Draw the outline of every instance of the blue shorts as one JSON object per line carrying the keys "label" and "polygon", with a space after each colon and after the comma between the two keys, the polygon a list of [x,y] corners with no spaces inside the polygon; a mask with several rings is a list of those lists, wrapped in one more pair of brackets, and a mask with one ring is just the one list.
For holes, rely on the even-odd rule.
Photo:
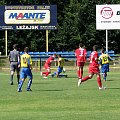
{"label": "blue shorts", "polygon": [[63,70],[63,67],[58,67],[58,70],[57,71],[59,75]]}
{"label": "blue shorts", "polygon": [[103,64],[101,67],[101,71],[102,73],[109,72],[109,64]]}
{"label": "blue shorts", "polygon": [[28,77],[30,79],[32,79],[33,75],[32,77],[32,73],[30,68],[21,68],[20,74],[20,78],[23,79],[24,77],[24,79]]}

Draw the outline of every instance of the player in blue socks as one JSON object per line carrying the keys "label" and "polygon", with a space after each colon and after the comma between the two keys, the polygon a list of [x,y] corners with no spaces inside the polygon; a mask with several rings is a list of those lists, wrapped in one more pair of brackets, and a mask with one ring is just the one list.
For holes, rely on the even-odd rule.
{"label": "player in blue socks", "polygon": [[32,81],[33,80],[29,79],[27,89],[27,91],[31,91],[30,86],[31,88]]}
{"label": "player in blue socks", "polygon": [[21,56],[21,62],[20,60],[21,66],[20,77],[21,81],[20,79],[18,87],[18,92],[22,92],[22,87],[24,82],[27,77],[29,78],[28,85],[27,84],[27,89],[25,90],[29,91],[33,91],[30,89],[32,82],[32,80],[33,76],[31,71],[32,67],[32,61],[30,55],[28,53],[28,49],[29,51],[28,47],[25,47],[24,52],[26,53]]}
{"label": "player in blue socks", "polygon": [[[22,90],[21,89],[24,82],[23,80],[20,80],[18,87],[18,92],[22,92]],[[27,89],[25,90],[29,91],[33,91],[30,89],[32,82],[32,80],[30,78],[28,82]]]}

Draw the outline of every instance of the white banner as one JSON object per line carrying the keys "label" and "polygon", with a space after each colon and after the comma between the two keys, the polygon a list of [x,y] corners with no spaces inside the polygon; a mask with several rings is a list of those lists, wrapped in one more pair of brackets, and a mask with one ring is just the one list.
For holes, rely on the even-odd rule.
{"label": "white banner", "polygon": [[99,30],[103,30],[108,29],[106,30],[120,29],[120,5],[118,4],[115,4],[111,5],[96,5],[96,29]]}
{"label": "white banner", "polygon": [[4,20],[6,24],[49,24],[50,22],[50,11],[48,10],[6,10],[4,14]]}

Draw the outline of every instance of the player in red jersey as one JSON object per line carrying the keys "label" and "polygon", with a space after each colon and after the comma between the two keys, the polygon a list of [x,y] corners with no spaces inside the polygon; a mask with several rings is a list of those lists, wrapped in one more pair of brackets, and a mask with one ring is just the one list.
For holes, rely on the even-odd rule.
{"label": "player in red jersey", "polygon": [[86,49],[85,49],[83,44],[81,42],[79,45],[79,48],[75,50],[75,52],[77,63],[77,69],[78,67],[77,71],[78,79],[80,79],[80,81],[81,81],[83,73],[83,68],[86,61],[86,53],[87,55]]}
{"label": "player in red jersey", "polygon": [[93,51],[90,56],[90,60],[89,69],[89,76],[87,76],[83,78],[82,79],[82,80],[78,82],[78,86],[83,82],[87,81],[87,80],[92,78],[95,73],[97,76],[97,80],[99,88],[99,89],[103,89],[102,83],[101,80],[99,67],[98,60],[99,56],[98,55],[97,49],[97,45],[94,45],[93,47]]}
{"label": "player in red jersey", "polygon": [[46,61],[44,65],[44,67],[46,70],[46,72],[41,72],[41,75],[45,74],[43,75],[45,75],[44,78],[48,78],[46,77],[51,73],[50,68],[52,62],[56,60],[53,60],[56,58],[56,54],[55,54],[51,56],[46,60]]}

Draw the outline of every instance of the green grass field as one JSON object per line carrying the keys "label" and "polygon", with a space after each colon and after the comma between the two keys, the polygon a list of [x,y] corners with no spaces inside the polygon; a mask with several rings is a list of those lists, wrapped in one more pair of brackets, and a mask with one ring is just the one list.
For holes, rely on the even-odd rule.
{"label": "green grass field", "polygon": [[[9,85],[9,71],[5,72],[0,72],[0,120],[119,120],[120,118],[120,76],[118,71],[111,71],[108,75],[108,81],[105,83],[107,87],[107,89],[103,90],[98,90],[97,82],[96,80],[96,76],[92,79],[84,83],[78,88],[77,85],[77,77],[75,69],[70,71],[67,71],[68,77],[69,78],[51,78],[50,75],[48,79],[44,79],[40,76],[39,72],[33,72],[34,77],[33,82],[31,89],[34,90],[31,92],[27,92],[26,89],[27,83],[27,79],[25,82],[22,89],[23,92],[19,93],[17,92],[17,88],[16,75],[14,78],[14,84],[13,86]],[[86,70],[84,76],[88,74]]]}

